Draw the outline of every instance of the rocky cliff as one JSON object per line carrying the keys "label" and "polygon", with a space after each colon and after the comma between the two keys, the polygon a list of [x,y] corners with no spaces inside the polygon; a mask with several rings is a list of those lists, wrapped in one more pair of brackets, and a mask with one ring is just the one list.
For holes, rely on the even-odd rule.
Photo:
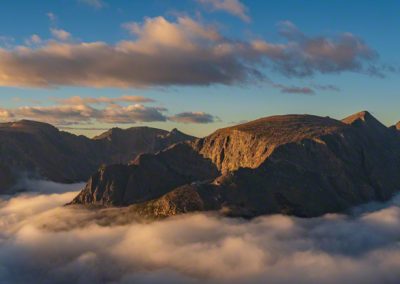
{"label": "rocky cliff", "polygon": [[77,136],[57,129],[49,124],[25,120],[0,124],[0,192],[8,189],[14,184],[21,174],[28,174],[58,182],[73,182],[87,180],[94,171],[102,164],[125,163],[132,161],[141,153],[155,153],[175,143],[187,140],[193,140],[193,137],[184,134],[176,130],[170,132],[163,130],[145,127],[136,127],[125,129],[114,128],[93,139],[82,136]]}
{"label": "rocky cliff", "polygon": [[150,200],[159,197],[173,189],[179,186],[196,181],[211,180],[218,176],[219,172],[213,163],[196,152],[189,143],[181,143],[174,145],[167,149],[156,154],[146,154],[140,155],[131,165],[113,165],[101,168],[90,178],[88,183],[81,193],[76,197],[72,203],[97,205],[106,206],[121,206]]}
{"label": "rocky cliff", "polygon": [[[374,200],[382,201],[390,198],[394,192],[400,190],[400,141],[398,136],[393,135],[393,131],[382,124],[367,112],[361,112],[339,121],[326,117],[306,115],[292,115],[268,117],[240,125],[219,130],[207,137],[188,143],[178,144],[157,154],[139,156],[133,165],[118,169],[111,166],[102,169],[90,179],[86,187],[72,203],[77,204],[111,206],[131,205],[133,213],[149,217],[164,217],[186,212],[202,210],[217,210],[224,214],[231,216],[253,217],[263,214],[282,213],[305,217],[316,216],[326,213],[343,211],[355,205]],[[123,185],[116,184],[114,176],[124,172]]]}

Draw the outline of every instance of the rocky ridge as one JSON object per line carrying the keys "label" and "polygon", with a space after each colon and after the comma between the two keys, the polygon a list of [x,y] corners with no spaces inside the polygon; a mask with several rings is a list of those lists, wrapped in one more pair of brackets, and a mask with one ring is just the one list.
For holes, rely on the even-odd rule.
{"label": "rocky ridge", "polygon": [[393,131],[382,124],[369,113],[364,111],[339,121],[330,118],[307,115],[289,115],[264,118],[232,127],[221,129],[204,138],[177,144],[157,154],[140,155],[132,165],[127,165],[116,168],[111,166],[100,169],[89,181],[87,185],[71,204],[95,205],[104,207],[117,206],[131,206],[131,211],[141,216],[157,218],[195,211],[216,210],[228,216],[255,217],[263,214],[282,213],[305,217],[317,216],[331,212],[341,212],[355,205],[374,200],[381,201],[387,200],[400,189],[400,141],[398,135],[393,135]]}

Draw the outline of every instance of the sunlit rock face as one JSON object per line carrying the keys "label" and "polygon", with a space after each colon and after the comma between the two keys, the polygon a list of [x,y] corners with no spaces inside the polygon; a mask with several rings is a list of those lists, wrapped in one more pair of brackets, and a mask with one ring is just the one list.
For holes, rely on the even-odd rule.
{"label": "sunlit rock face", "polygon": [[13,186],[20,175],[29,175],[44,178],[58,182],[74,182],[87,180],[90,176],[101,164],[128,163],[143,153],[155,153],[175,143],[187,140],[191,140],[195,137],[186,135],[176,130],[169,132],[164,130],[145,127],[136,127],[125,129],[114,128],[92,139],[82,136],[78,136],[61,131],[49,124],[26,120],[0,124],[0,192],[8,189]]}
{"label": "sunlit rock face", "polygon": [[392,129],[396,132],[399,133],[398,131],[400,131],[400,120],[398,123],[390,127]]}
{"label": "sunlit rock face", "polygon": [[398,173],[400,169],[400,140],[391,130],[379,122],[369,112],[361,112],[340,121],[325,117],[306,115],[289,115],[264,118],[236,126],[219,130],[207,137],[190,142],[178,144],[159,153],[139,156],[132,165],[119,167],[111,166],[99,170],[72,203],[85,205],[120,206],[132,205],[131,210],[140,215],[158,218],[194,211],[217,210],[228,216],[255,217],[263,214],[282,213],[305,217],[319,216],[326,213],[344,211],[352,206],[374,200],[382,201],[387,200],[400,188],[400,177]]}

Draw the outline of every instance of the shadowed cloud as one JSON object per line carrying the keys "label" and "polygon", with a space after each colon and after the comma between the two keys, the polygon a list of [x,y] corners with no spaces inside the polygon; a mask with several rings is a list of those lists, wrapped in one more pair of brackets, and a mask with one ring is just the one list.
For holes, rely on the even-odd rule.
{"label": "shadowed cloud", "polygon": [[203,112],[182,112],[184,113],[179,113],[173,116],[169,117],[169,120],[177,122],[186,123],[201,123],[203,124],[215,122],[217,119],[216,117],[210,114]]}

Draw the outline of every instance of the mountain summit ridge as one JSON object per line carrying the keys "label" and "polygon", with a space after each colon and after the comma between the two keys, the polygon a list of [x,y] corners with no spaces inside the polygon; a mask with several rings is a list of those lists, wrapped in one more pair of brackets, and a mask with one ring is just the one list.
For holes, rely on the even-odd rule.
{"label": "mountain summit ridge", "polygon": [[[309,115],[292,115],[268,117],[231,127],[220,129],[206,137],[187,142],[181,142],[158,153],[139,155],[133,164],[124,166],[119,171],[111,167],[104,167],[90,179],[87,185],[71,203],[102,207],[117,206],[130,206],[132,212],[140,216],[159,218],[193,211],[216,210],[227,216],[253,217],[265,214],[282,213],[305,217],[311,217],[333,212],[341,212],[352,206],[375,200],[381,201],[388,200],[400,187],[400,158],[399,137],[392,134],[391,130],[383,125],[368,112],[360,112],[340,121],[329,118]],[[117,186],[109,186],[118,180],[125,180]]]}

